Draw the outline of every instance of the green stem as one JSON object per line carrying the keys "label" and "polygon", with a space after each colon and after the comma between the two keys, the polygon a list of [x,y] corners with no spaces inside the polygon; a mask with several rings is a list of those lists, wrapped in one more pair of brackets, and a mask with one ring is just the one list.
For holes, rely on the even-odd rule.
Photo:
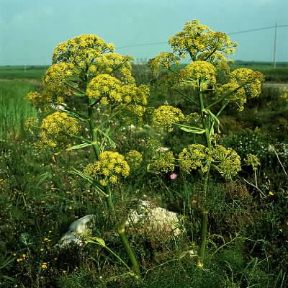
{"label": "green stem", "polygon": [[253,169],[254,171],[254,172],[255,185],[258,189],[257,173],[257,169]]}
{"label": "green stem", "polygon": [[227,106],[228,104],[228,102],[224,103],[224,104],[218,112],[217,111],[216,117],[220,116],[220,115]]}
{"label": "green stem", "polygon": [[198,94],[199,100],[200,112],[202,123],[203,129],[205,129],[205,138],[207,145],[207,146],[210,150],[211,147],[210,132],[209,126],[209,122],[207,125],[207,119],[208,115],[205,115],[205,107],[202,93],[201,88],[201,82],[199,79],[198,84]]}
{"label": "green stem", "polygon": [[94,144],[92,145],[93,149],[96,159],[98,159],[99,153],[100,153],[98,145],[96,144],[97,135],[96,134],[93,123],[93,107],[89,106],[88,109],[88,120],[90,136],[93,143],[96,143]]}
{"label": "green stem", "polygon": [[110,211],[115,221],[116,217],[115,210],[112,197],[111,191],[108,186],[107,190],[109,190],[106,193],[107,196],[106,197],[107,204]]}
{"label": "green stem", "polygon": [[112,250],[108,247],[107,246],[103,247],[116,258],[129,270],[130,270],[130,268],[123,259]]}
{"label": "green stem", "polygon": [[[208,185],[210,170],[211,162],[210,164],[210,159],[208,159],[208,169],[205,175],[203,189],[203,193],[204,195],[202,211],[201,228],[201,242],[198,254],[198,261],[197,266],[199,267],[203,267],[204,263],[206,244],[207,240],[208,214],[208,210],[206,206],[207,199]],[[211,142],[211,130],[214,124],[213,119],[210,121],[209,115],[205,115],[205,106],[204,104],[203,97],[201,89],[201,83],[199,80],[198,86],[199,106],[200,104],[201,117],[203,129],[205,129],[205,139],[210,153],[212,147]]]}
{"label": "green stem", "polygon": [[118,228],[118,233],[121,239],[123,245],[130,260],[132,267],[133,272],[138,276],[140,277],[140,269],[139,264],[135,255],[135,253],[130,245],[127,237],[125,231],[125,222],[124,222],[120,224]]}
{"label": "green stem", "polygon": [[201,243],[198,255],[198,259],[197,266],[201,268],[202,268],[204,264],[205,252],[207,236],[208,218],[208,211],[204,209],[203,209],[202,213],[201,230]]}

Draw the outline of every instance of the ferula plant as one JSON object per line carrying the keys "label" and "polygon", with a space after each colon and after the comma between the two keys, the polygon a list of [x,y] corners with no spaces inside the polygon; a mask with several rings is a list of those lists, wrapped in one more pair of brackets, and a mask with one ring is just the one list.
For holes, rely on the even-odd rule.
{"label": "ferula plant", "polygon": [[[31,92],[26,96],[38,110],[41,121],[38,146],[54,150],[57,153],[73,151],[75,154],[80,148],[90,161],[83,170],[73,169],[74,173],[85,179],[93,186],[95,191],[106,198],[109,211],[113,214],[114,210],[112,199],[113,187],[123,178],[129,176],[130,170],[129,164],[121,153],[116,139],[119,135],[121,126],[137,122],[143,116],[149,93],[149,88],[144,85],[137,86],[132,74],[131,58],[115,53],[113,45],[105,42],[100,37],[93,35],[82,35],[58,44],[54,51],[51,65],[48,69],[43,80],[43,89],[39,92]],[[133,251],[129,244],[122,224],[120,222],[118,232],[132,264],[132,269],[135,274],[139,275],[139,266]]]}
{"label": "ferula plant", "polygon": [[[155,77],[157,87],[161,87],[162,94],[169,90],[185,99],[185,113],[178,108],[170,105],[161,106],[154,111],[152,121],[156,127],[167,127],[170,133],[176,127],[192,134],[191,143],[178,156],[178,165],[183,172],[189,174],[193,171],[198,171],[203,179],[202,206],[201,242],[199,246],[197,266],[203,267],[207,237],[208,215],[207,194],[208,184],[212,169],[229,180],[241,170],[240,158],[235,151],[218,144],[220,121],[219,117],[228,105],[234,106],[238,111],[242,111],[247,100],[260,95],[264,75],[250,69],[242,68],[231,71],[229,67],[229,60],[228,55],[234,52],[236,45],[226,33],[216,32],[195,20],[186,23],[182,31],[177,33],[168,40],[173,52],[164,52],[149,61],[150,66]],[[166,91],[163,87],[167,87]]]}

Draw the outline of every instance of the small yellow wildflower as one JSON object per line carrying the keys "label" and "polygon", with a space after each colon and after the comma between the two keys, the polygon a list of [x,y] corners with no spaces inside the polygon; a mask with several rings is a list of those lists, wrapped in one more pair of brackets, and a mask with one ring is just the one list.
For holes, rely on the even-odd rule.
{"label": "small yellow wildflower", "polygon": [[46,270],[48,267],[48,263],[47,262],[43,262],[40,264],[40,268],[43,270]]}
{"label": "small yellow wildflower", "polygon": [[245,89],[244,88],[239,86],[236,81],[232,81],[234,82],[230,82],[223,85],[217,89],[216,93],[219,98],[224,97],[222,96],[227,95],[227,101],[234,103],[237,105],[239,111],[242,111],[244,108],[244,104],[245,104],[247,100],[246,98]]}

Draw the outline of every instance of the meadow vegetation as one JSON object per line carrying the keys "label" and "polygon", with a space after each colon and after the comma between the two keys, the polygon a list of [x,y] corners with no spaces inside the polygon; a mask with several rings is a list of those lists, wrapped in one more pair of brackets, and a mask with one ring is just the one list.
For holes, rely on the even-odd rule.
{"label": "meadow vegetation", "polygon": [[[132,58],[116,53],[114,46],[94,35],[82,35],[61,43],[55,48],[51,66],[23,70],[19,67],[2,67],[0,73],[0,287],[188,287],[287,287],[288,240],[288,178],[288,92],[285,88],[265,87],[263,73],[271,81],[287,81],[286,67],[279,67],[278,73],[263,66],[247,67],[241,63],[231,64],[228,57],[237,45],[224,33],[216,32],[196,20],[185,23],[184,29],[170,38],[171,52],[163,52],[151,59],[147,65],[132,65]],[[86,215],[95,215],[93,225],[84,233],[77,235],[79,242],[60,248],[59,241],[71,223]]]}

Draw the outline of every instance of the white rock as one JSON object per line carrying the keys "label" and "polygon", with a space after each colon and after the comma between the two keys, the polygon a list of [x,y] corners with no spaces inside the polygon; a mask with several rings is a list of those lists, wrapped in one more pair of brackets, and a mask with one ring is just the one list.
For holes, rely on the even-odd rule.
{"label": "white rock", "polygon": [[162,238],[169,239],[172,237],[176,237],[180,235],[185,231],[177,214],[168,210],[160,207],[153,207],[153,204],[150,202],[145,200],[141,200],[137,209],[133,210],[128,214],[128,218],[125,224],[128,230],[134,233],[146,235],[149,238],[159,238],[159,242],[164,239]]}
{"label": "white rock", "polygon": [[78,219],[70,224],[68,230],[62,237],[57,245],[58,247],[63,248],[68,246],[72,244],[74,245],[81,246],[84,244],[82,238],[83,236],[88,234],[90,232],[95,220],[96,215],[90,214]]}

